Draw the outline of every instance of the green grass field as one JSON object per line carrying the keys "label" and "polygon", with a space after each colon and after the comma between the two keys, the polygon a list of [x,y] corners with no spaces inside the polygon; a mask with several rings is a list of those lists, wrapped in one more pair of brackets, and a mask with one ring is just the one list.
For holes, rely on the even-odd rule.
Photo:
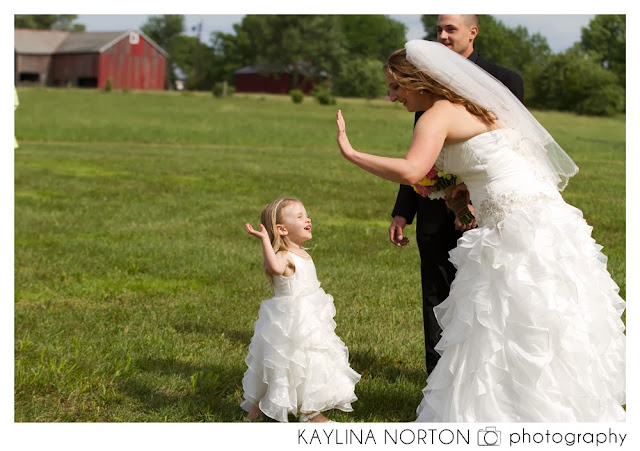
{"label": "green grass field", "polygon": [[[287,96],[256,95],[217,99],[209,94],[155,93],[31,88],[21,90],[15,130],[20,146],[15,153],[15,422],[231,422],[243,420],[241,379],[245,369],[244,361],[261,300],[270,296],[262,270],[260,243],[244,231],[246,221],[258,225],[261,208],[282,193],[298,196],[305,204],[314,224],[314,238],[309,244],[323,288],[335,297],[337,332],[350,349],[352,367],[362,375],[354,413],[330,412],[331,419],[344,422],[413,421],[425,381],[419,266],[415,240],[401,250],[388,243],[387,230],[397,187],[357,169],[342,158],[335,142],[335,109],[343,109],[353,147],[389,156],[402,156],[411,139],[412,115],[391,102],[339,99],[336,106],[323,106],[308,98],[301,104],[293,104]],[[603,119],[565,114],[534,112],[581,168],[564,193],[565,199],[582,210],[609,261],[609,268],[625,297],[625,118]]]}

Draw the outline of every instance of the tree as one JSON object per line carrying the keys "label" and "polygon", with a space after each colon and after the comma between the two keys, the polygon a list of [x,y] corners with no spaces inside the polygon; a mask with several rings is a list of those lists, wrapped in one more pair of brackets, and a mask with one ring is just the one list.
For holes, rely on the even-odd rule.
{"label": "tree", "polygon": [[173,43],[184,31],[184,15],[159,15],[157,16],[150,16],[145,24],[140,28],[144,33],[150,37],[159,45],[169,52]]}
{"label": "tree", "polygon": [[[210,38],[213,55],[213,77],[215,81],[226,81],[233,84],[234,71],[254,62],[254,58],[253,54],[247,55],[239,51],[238,35],[219,32],[212,32]],[[240,25],[234,24],[234,29],[238,29]]]}
{"label": "tree", "polygon": [[[525,27],[507,28],[502,22],[493,20],[492,16],[481,16],[482,31],[476,40],[479,53],[490,61],[508,68],[519,73],[523,79],[524,84],[525,104],[529,104],[537,95],[534,82],[540,72],[548,63],[552,56],[552,52],[545,38],[538,33],[531,35]],[[485,49],[490,49],[486,54]]]}
{"label": "tree", "polygon": [[250,64],[260,64],[265,63],[280,70],[292,70],[292,87],[297,86],[301,72],[300,63],[310,63],[308,76],[318,77],[325,73],[336,73],[342,58],[346,53],[346,45],[344,35],[341,30],[338,17],[334,15],[246,15],[240,25],[234,25],[236,36],[232,45],[239,54],[237,59],[250,62]]}
{"label": "tree", "polygon": [[402,48],[406,40],[406,26],[402,23],[383,15],[339,15],[340,25],[346,41],[346,48],[350,58],[356,56],[375,59],[381,61],[385,61],[391,53],[399,48]]}
{"label": "tree", "polygon": [[385,95],[387,91],[384,75],[382,69],[383,63],[377,59],[360,57],[347,59],[342,65],[339,71],[332,79],[332,88],[333,92],[340,96],[349,97],[374,98]]}
{"label": "tree", "polygon": [[339,65],[338,71],[332,73],[331,86],[334,94],[347,97],[355,97],[374,98],[384,95],[387,90],[382,71],[383,64],[391,53],[404,45],[406,38],[406,29],[405,25],[384,15],[339,15],[339,20],[346,44],[346,53]]}
{"label": "tree", "polygon": [[14,28],[21,28],[47,30],[80,31],[85,31],[85,26],[81,24],[73,24],[73,21],[77,19],[78,15],[15,15],[14,22]]}
{"label": "tree", "polygon": [[437,25],[438,15],[422,15],[421,19],[425,33],[423,39],[431,41],[437,41]]}
{"label": "tree", "polygon": [[159,16],[150,16],[145,24],[140,28],[144,33],[152,39],[160,46],[169,53],[166,65],[166,87],[168,88],[174,84],[175,80],[175,76],[173,72],[173,65],[172,54],[174,49],[173,47],[179,37],[184,31],[184,15],[161,15]]}
{"label": "tree", "polygon": [[605,68],[616,74],[623,89],[626,85],[626,15],[596,15],[590,22],[588,27],[582,28],[580,45],[583,50],[587,52],[594,58]]}
{"label": "tree", "polygon": [[[375,96],[385,89],[381,68],[382,64],[391,53],[404,45],[406,30],[405,25],[384,15],[246,15],[240,24],[234,24],[235,35],[217,32],[212,34],[211,40],[219,76],[231,81],[234,70],[247,65],[269,66],[274,70],[293,70],[292,85],[296,85],[300,74],[298,68],[300,62],[310,63],[312,70],[311,77],[328,74],[332,77],[332,90],[341,95],[351,95]],[[348,80],[347,67],[357,71],[366,77],[365,87],[357,88],[353,80]],[[378,85],[372,88],[371,82]]]}
{"label": "tree", "polygon": [[601,64],[576,46],[566,52],[554,56],[541,72],[535,81],[535,89],[537,94],[532,106],[542,108],[593,115],[611,115],[623,112],[625,107],[625,93],[623,88],[619,86],[617,76],[613,73],[603,68]]}
{"label": "tree", "polygon": [[203,43],[196,37],[180,35],[172,42],[172,60],[173,64],[183,70],[186,76],[186,89],[193,90],[210,90],[215,82],[214,69],[215,65],[214,58],[213,49]]}
{"label": "tree", "polygon": [[529,66],[546,64],[552,53],[546,39],[538,33],[530,35],[525,27],[508,28],[501,21],[497,20],[490,15],[479,15],[479,32],[473,47],[487,60],[520,73],[525,78],[525,70]]}

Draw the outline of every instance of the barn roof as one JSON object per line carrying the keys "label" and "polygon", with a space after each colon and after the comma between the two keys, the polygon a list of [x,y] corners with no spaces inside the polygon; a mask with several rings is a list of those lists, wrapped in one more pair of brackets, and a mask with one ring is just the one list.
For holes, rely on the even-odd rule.
{"label": "barn roof", "polygon": [[110,47],[110,43],[117,41],[123,36],[123,32],[83,32],[70,34],[66,40],[57,48],[56,53],[88,53],[104,51],[104,47]]}
{"label": "barn roof", "polygon": [[289,73],[290,71],[280,65],[276,64],[265,64],[267,63],[250,66],[246,66],[239,69],[234,72],[237,74],[255,74],[278,73]]}
{"label": "barn roof", "polygon": [[[293,72],[294,66],[290,64],[285,67],[283,65],[275,63],[257,63],[259,64],[242,67],[234,72],[236,74],[257,74],[261,75],[270,74],[287,74]],[[309,62],[300,61],[297,65],[300,74],[308,75],[313,72],[313,67]],[[317,75],[323,76],[327,76],[326,71],[322,71]]]}
{"label": "barn roof", "polygon": [[67,31],[46,30],[18,29],[14,29],[14,47],[16,52],[22,54],[53,54],[60,45],[67,37],[71,33]]}
{"label": "barn roof", "polygon": [[103,53],[122,39],[128,37],[131,32],[138,33],[162,54],[166,57],[168,53],[157,44],[153,40],[137,29],[132,29],[124,31],[108,32],[77,32],[46,30],[14,29],[14,38],[15,52],[23,54],[86,53]]}

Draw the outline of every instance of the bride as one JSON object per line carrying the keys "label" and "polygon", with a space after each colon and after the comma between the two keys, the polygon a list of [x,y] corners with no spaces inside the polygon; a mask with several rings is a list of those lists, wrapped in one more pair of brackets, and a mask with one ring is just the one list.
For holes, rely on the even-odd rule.
{"label": "bride", "polygon": [[392,100],[401,101],[408,111],[425,111],[415,126],[412,142],[405,158],[387,158],[356,151],[350,144],[341,111],[337,112],[338,144],[344,158],[372,174],[397,183],[416,184],[434,166],[462,178],[475,210],[478,227],[464,233],[449,257],[458,270],[448,298],[434,309],[443,333],[436,349],[442,356],[427,380],[416,421],[467,422],[601,422],[625,420],[625,327],[620,317],[626,305],[606,268],[606,258],[591,236],[591,227],[584,221],[581,211],[564,202],[560,193],[578,168],[541,125],[503,85],[481,69],[440,44],[416,39],[391,55],[383,68]]}

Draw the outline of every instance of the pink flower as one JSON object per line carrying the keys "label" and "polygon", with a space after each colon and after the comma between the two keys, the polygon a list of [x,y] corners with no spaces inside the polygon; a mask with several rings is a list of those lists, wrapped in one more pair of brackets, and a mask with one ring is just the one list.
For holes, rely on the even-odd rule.
{"label": "pink flower", "polygon": [[417,185],[413,185],[414,188],[418,193],[420,195],[423,197],[427,197],[434,191],[435,185],[433,186],[423,186],[419,184],[415,184]]}

